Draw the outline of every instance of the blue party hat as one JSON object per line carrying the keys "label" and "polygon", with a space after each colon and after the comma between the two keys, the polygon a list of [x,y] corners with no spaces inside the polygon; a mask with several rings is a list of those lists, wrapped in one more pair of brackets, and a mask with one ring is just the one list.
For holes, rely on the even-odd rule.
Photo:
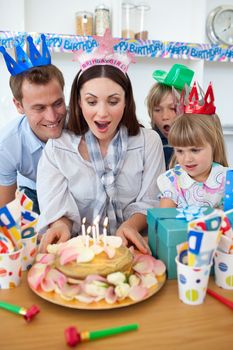
{"label": "blue party hat", "polygon": [[48,48],[46,43],[46,39],[44,34],[41,35],[42,49],[42,53],[39,52],[34,44],[32,36],[27,37],[29,52],[29,57],[19,44],[16,44],[15,51],[16,61],[9,55],[3,46],[0,46],[0,52],[2,53],[6,63],[8,70],[12,76],[14,76],[28,70],[33,67],[41,66],[45,66],[51,64],[51,56]]}

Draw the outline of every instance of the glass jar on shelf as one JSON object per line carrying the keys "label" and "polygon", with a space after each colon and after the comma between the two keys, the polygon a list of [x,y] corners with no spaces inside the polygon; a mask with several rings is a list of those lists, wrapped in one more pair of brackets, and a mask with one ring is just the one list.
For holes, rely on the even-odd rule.
{"label": "glass jar on shelf", "polygon": [[150,7],[150,6],[145,3],[142,3],[136,6],[136,17],[135,15],[136,20],[135,39],[147,40],[148,38],[148,32],[147,28],[148,18]]}
{"label": "glass jar on shelf", "polygon": [[134,27],[135,9],[135,5],[131,3],[125,2],[126,3],[122,3],[122,38],[127,38],[133,39],[134,37]]}
{"label": "glass jar on shelf", "polygon": [[93,16],[91,12],[83,11],[79,11],[75,13],[76,19],[76,34],[79,35],[87,36],[89,35],[93,35]]}
{"label": "glass jar on shelf", "polygon": [[103,36],[105,32],[105,30],[111,27],[110,12],[108,7],[103,4],[99,5],[95,8],[95,34],[99,36]]}

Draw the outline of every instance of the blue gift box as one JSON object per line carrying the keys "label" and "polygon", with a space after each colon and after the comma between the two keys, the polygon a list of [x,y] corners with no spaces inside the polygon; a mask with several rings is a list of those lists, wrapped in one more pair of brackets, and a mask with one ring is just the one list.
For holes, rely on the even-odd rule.
{"label": "blue gift box", "polygon": [[[187,241],[187,228],[188,222],[184,219],[177,219],[176,217],[179,212],[174,208],[156,208],[152,209],[148,209],[147,212],[148,234],[148,240],[153,256],[159,258],[166,264],[167,270],[168,279],[176,279],[177,277],[175,258],[177,254],[176,248],[177,244]],[[205,211],[205,215],[211,213],[212,209],[210,208]]]}

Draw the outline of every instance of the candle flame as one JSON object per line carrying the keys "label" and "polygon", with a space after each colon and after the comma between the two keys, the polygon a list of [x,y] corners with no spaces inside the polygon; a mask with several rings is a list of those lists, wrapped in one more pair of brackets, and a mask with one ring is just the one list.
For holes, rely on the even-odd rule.
{"label": "candle flame", "polygon": [[94,225],[98,225],[98,224],[100,220],[100,215],[96,215],[98,216],[94,219],[93,223]]}
{"label": "candle flame", "polygon": [[103,224],[104,227],[106,228],[108,224],[108,217],[105,217]]}
{"label": "candle flame", "polygon": [[86,222],[86,218],[85,216],[82,220],[82,224],[85,224]]}

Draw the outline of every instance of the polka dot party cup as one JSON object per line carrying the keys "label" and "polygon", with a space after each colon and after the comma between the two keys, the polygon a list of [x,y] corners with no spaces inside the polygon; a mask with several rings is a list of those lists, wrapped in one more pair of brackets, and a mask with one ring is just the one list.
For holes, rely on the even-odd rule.
{"label": "polka dot party cup", "polygon": [[220,287],[227,289],[233,290],[233,254],[228,254],[217,250],[215,253],[214,259],[215,265],[214,263],[215,279],[215,283]]}
{"label": "polka dot party cup", "polygon": [[198,305],[203,303],[205,298],[206,294],[210,272],[211,265],[206,265],[199,267],[189,266],[179,262],[178,257],[176,257],[177,271],[178,287],[179,297],[182,302],[186,304],[193,305]]}
{"label": "polka dot party cup", "polygon": [[4,253],[0,254],[0,289],[7,289],[17,287],[20,283],[22,276],[22,258],[23,248],[21,245],[18,250],[10,253]]}

